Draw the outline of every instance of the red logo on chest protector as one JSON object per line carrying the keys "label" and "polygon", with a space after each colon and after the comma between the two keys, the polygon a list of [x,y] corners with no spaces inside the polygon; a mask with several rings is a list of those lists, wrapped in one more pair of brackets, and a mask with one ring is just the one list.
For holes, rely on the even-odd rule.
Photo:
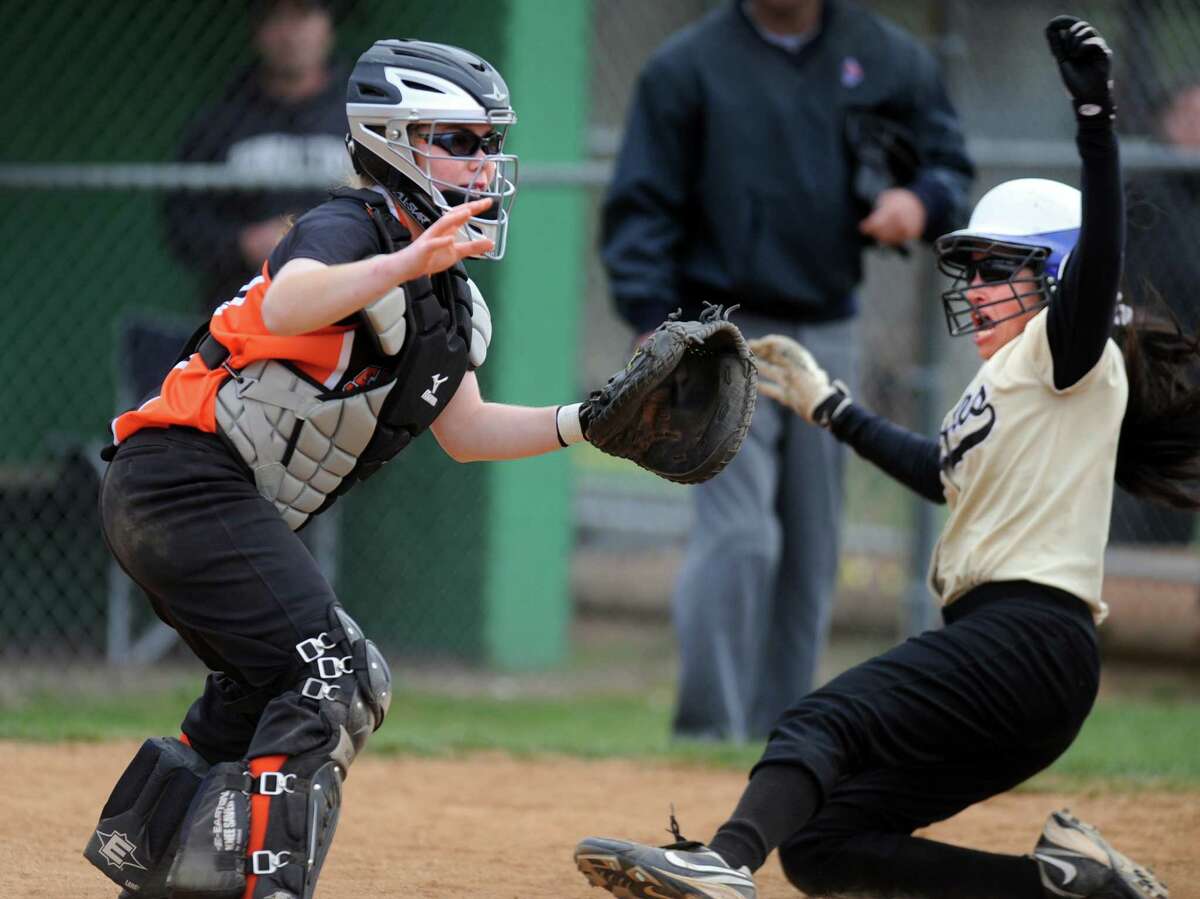
{"label": "red logo on chest protector", "polygon": [[371,385],[378,377],[381,373],[382,369],[375,366],[369,366],[357,374],[354,378],[345,383],[342,389],[347,392],[352,392],[357,390],[364,389]]}

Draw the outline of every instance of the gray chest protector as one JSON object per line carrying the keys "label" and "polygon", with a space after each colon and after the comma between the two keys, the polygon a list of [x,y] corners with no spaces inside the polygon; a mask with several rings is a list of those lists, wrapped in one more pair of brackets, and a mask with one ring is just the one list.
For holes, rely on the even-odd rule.
{"label": "gray chest protector", "polygon": [[[218,430],[253,472],[258,491],[275,506],[289,526],[295,531],[357,481],[367,478],[405,447],[435,420],[459,386],[469,364],[472,300],[466,271],[459,265],[432,278],[424,277],[398,286],[358,313],[358,333],[371,339],[380,373],[367,389],[330,390],[285,361],[261,360],[234,371],[220,356],[228,351],[209,336],[198,349],[209,369],[224,365],[232,377],[217,392],[215,412]],[[379,231],[384,252],[394,252],[412,240],[387,209],[383,197],[372,191],[340,190],[333,195],[361,200]]]}

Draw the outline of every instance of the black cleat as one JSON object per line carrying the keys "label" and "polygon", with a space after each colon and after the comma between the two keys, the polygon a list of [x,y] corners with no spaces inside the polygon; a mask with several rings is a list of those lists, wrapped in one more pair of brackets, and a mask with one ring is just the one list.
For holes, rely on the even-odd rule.
{"label": "black cleat", "polygon": [[574,855],[578,868],[593,886],[598,886],[623,899],[756,899],[756,889],[749,868],[732,869],[718,854],[699,842],[681,842],[659,847],[613,839],[589,837],[580,842]]}

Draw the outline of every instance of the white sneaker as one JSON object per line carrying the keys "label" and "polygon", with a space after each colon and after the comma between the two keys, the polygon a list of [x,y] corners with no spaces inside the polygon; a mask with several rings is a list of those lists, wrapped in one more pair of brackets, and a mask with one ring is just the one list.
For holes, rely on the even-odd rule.
{"label": "white sneaker", "polygon": [[1139,866],[1113,848],[1094,827],[1082,822],[1065,811],[1051,813],[1032,855],[1039,866],[1043,886],[1047,897],[1066,897],[1070,899],[1169,899],[1167,888],[1149,869]]}
{"label": "white sneaker", "polygon": [[598,886],[623,899],[698,899],[705,896],[714,899],[756,899],[756,890],[751,873],[747,867],[734,870],[718,854],[701,843],[681,842],[659,847],[612,839],[589,837],[580,842],[574,854],[577,866],[593,886]]}

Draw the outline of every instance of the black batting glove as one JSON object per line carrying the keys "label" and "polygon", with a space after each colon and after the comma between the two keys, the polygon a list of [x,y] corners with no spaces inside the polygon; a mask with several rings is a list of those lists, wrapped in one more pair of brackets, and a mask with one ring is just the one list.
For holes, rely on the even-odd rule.
{"label": "black batting glove", "polygon": [[1051,52],[1058,64],[1064,84],[1072,100],[1078,121],[1083,125],[1114,121],[1115,105],[1112,92],[1113,84],[1111,77],[1112,53],[1105,40],[1092,25],[1076,17],[1063,15],[1055,18],[1046,26],[1046,35]]}

